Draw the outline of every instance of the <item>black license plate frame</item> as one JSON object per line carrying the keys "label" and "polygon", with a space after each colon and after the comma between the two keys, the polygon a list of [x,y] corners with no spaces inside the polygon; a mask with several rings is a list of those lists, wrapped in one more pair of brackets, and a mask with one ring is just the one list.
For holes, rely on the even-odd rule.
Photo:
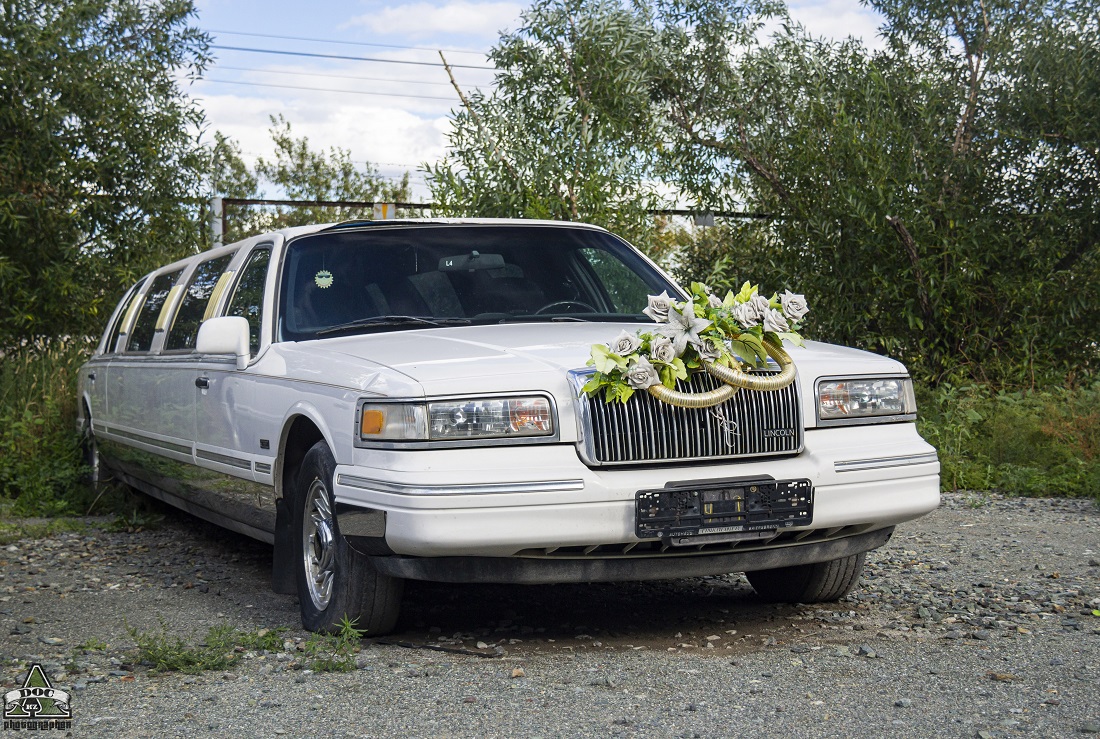
{"label": "black license plate frame", "polygon": [[671,484],[664,488],[637,491],[635,499],[635,534],[641,539],[659,538],[674,545],[681,545],[767,538],[784,528],[803,527],[813,523],[814,489],[809,479],[776,480],[763,479],[707,483]]}

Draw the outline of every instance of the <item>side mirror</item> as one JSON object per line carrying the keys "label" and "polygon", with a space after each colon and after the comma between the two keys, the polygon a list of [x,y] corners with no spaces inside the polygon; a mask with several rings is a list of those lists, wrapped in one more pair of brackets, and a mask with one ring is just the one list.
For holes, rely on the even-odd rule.
{"label": "side mirror", "polygon": [[249,325],[247,319],[238,316],[210,318],[201,324],[196,341],[196,351],[200,354],[233,354],[236,358],[236,369],[243,370],[247,365],[250,354]]}

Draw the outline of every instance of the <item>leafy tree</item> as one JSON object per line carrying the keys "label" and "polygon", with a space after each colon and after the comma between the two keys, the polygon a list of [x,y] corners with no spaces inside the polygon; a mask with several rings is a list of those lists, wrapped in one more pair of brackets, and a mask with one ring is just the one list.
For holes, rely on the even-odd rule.
{"label": "leafy tree", "polygon": [[[396,184],[381,176],[373,165],[358,166],[351,158],[350,151],[337,147],[322,152],[312,149],[307,137],[295,137],[290,123],[281,116],[272,116],[270,133],[275,147],[274,159],[260,158],[251,170],[242,158],[239,146],[232,140],[218,132],[209,153],[209,187],[212,194],[241,199],[264,199],[264,186],[270,186],[276,193],[271,198],[310,201],[407,202],[411,199],[408,173]],[[273,209],[258,210],[251,206],[227,206],[225,237],[227,242],[265,231],[299,225],[372,217],[372,210],[352,207],[306,206],[278,206]]]}
{"label": "leafy tree", "polygon": [[190,0],[7,0],[0,5],[0,295],[0,348],[38,337],[95,333],[124,287],[149,268],[186,252],[199,241],[193,206],[203,159],[192,134],[203,115],[181,88],[178,77],[199,75],[207,61],[208,37],[189,24],[194,9]]}
{"label": "leafy tree", "polygon": [[807,292],[816,305],[817,335],[895,354],[928,379],[973,378],[1011,384],[1034,381],[1036,374],[1095,370],[1097,355],[1092,328],[1100,314],[1097,243],[1100,166],[1097,150],[1100,98],[1100,46],[1095,9],[1060,0],[1027,2],[874,0],[871,4],[886,16],[887,50],[872,55],[857,41],[830,43],[812,38],[788,20],[770,41],[735,32],[752,24],[720,2],[669,4],[661,12],[681,20],[665,25],[662,37],[667,70],[658,86],[673,144],[665,161],[668,175],[702,200],[719,206],[740,202],[780,217],[770,222],[744,224],[724,255],[737,278],[765,272]]}
{"label": "leafy tree", "polygon": [[429,169],[433,199],[442,212],[467,215],[581,220],[607,226],[644,247],[659,247],[655,224],[645,211],[659,201],[651,173],[654,128],[649,106],[649,81],[654,71],[652,53],[657,35],[648,19],[612,0],[540,0],[524,13],[519,30],[503,34],[490,56],[498,69],[495,92],[464,92],[456,86],[463,105],[454,117],[447,158]]}
{"label": "leafy tree", "polygon": [[496,93],[470,95],[455,116],[451,158],[434,170],[436,199],[450,208],[483,214],[596,220],[646,244],[654,235],[641,214],[662,186],[707,209],[748,209],[773,218],[726,224],[693,241],[674,261],[683,277],[777,282],[808,294],[815,305],[811,334],[899,356],[926,380],[975,379],[1010,385],[1095,370],[1099,360],[1092,328],[1100,318],[1100,153],[1100,22],[1092,4],[1059,0],[868,0],[885,18],[886,49],[872,53],[858,40],[831,42],[811,37],[776,0],[640,0],[634,5],[576,0],[540,0],[526,13],[521,30],[503,36],[492,57],[499,68]]}

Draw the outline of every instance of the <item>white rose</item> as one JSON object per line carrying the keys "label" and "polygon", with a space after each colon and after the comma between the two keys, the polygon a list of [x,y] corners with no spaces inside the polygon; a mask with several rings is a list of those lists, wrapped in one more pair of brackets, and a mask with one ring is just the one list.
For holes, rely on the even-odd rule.
{"label": "white rose", "polygon": [[774,309],[771,309],[764,315],[763,324],[765,332],[784,333],[790,330],[787,320],[779,310]]}
{"label": "white rose", "polygon": [[650,356],[653,361],[667,364],[671,364],[676,357],[675,350],[672,341],[668,338],[664,336],[655,336],[650,343]]}
{"label": "white rose", "polygon": [[660,384],[660,378],[656,370],[646,357],[640,356],[633,359],[624,375],[624,377],[630,386],[638,391],[655,385]]}
{"label": "white rose", "polygon": [[648,296],[648,307],[642,311],[656,323],[664,323],[668,321],[668,315],[671,304],[671,298],[667,295],[667,291],[663,291],[659,296]]}
{"label": "white rose", "polygon": [[781,297],[782,309],[787,318],[792,321],[800,321],[805,314],[809,311],[804,295],[798,294],[794,294],[789,291],[785,291]]}
{"label": "white rose", "polygon": [[714,294],[708,294],[708,303],[711,308],[717,309],[723,307],[723,301]]}
{"label": "white rose", "polygon": [[641,347],[641,340],[635,335],[629,334],[624,329],[608,346],[611,351],[621,356],[627,356],[636,352]]}
{"label": "white rose", "polygon": [[750,299],[747,304],[752,305],[758,317],[758,320],[762,321],[767,314],[771,307],[770,301],[766,298],[758,293],[755,293]]}
{"label": "white rose", "polygon": [[696,348],[699,355],[704,361],[713,362],[720,358],[723,352],[721,347],[710,337],[703,337],[701,341]]}
{"label": "white rose", "polygon": [[743,303],[735,305],[731,310],[731,313],[734,319],[744,328],[748,329],[759,324],[761,318],[756,309],[751,303]]}

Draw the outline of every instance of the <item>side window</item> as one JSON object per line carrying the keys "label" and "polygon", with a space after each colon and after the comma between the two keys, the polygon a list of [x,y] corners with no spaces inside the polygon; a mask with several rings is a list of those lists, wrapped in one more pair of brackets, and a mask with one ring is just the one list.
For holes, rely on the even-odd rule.
{"label": "side window", "polygon": [[250,352],[255,355],[259,350],[266,276],[271,254],[270,248],[262,247],[252,252],[244,266],[240,271],[240,275],[226,311],[226,316],[244,316],[248,321],[250,329]]}
{"label": "side window", "polygon": [[217,258],[208,260],[198,265],[182,299],[174,321],[169,330],[165,345],[165,350],[183,350],[194,349],[199,327],[203,320],[207,307],[220,276],[234,255],[230,253]]}
{"label": "side window", "polygon": [[144,281],[143,279],[130,289],[124,297],[121,303],[121,307],[110,329],[104,348],[104,353],[110,354],[115,352],[119,334],[134,301],[140,291]]}
{"label": "side window", "polygon": [[614,311],[618,313],[641,313],[648,305],[648,287],[641,277],[635,273],[618,259],[598,249],[592,248],[583,248],[578,251],[595,274],[613,303]]}
{"label": "side window", "polygon": [[157,320],[172,287],[183,270],[178,270],[171,273],[162,274],[154,279],[146,293],[143,305],[127,338],[125,352],[147,352],[151,347],[155,333]]}

